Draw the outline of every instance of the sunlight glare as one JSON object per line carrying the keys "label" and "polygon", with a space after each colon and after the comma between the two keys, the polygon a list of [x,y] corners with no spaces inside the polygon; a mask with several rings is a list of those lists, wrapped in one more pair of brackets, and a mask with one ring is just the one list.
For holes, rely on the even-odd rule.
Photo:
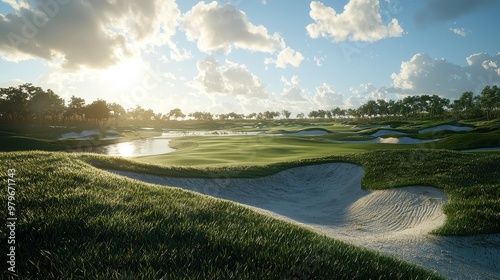
{"label": "sunlight glare", "polygon": [[134,150],[134,146],[133,144],[128,142],[123,142],[125,143],[119,143],[117,149],[120,156],[129,157],[133,155]]}
{"label": "sunlight glare", "polygon": [[117,88],[125,89],[130,87],[138,82],[144,70],[144,64],[140,59],[135,58],[131,59],[123,59],[117,64],[101,71],[100,78],[103,82],[110,84],[110,86]]}

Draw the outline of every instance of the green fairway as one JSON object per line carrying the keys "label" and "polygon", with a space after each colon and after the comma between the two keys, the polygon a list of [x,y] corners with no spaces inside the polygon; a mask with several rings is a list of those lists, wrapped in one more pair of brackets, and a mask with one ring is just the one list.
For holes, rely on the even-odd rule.
{"label": "green fairway", "polygon": [[135,158],[137,161],[156,164],[185,166],[200,165],[257,165],[270,163],[328,156],[329,155],[341,155],[359,153],[379,149],[405,149],[419,147],[416,145],[404,145],[353,143],[334,143],[325,138],[317,137],[282,136],[237,136],[233,137],[185,137],[171,141],[171,147],[180,147],[181,149],[173,153],[161,155]]}

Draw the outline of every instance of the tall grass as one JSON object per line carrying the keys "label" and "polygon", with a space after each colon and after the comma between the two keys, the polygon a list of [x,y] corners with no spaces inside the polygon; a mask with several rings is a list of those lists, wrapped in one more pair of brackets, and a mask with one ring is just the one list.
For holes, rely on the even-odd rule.
{"label": "tall grass", "polygon": [[[441,279],[438,275],[401,261],[318,235],[308,230],[258,214],[233,203],[174,188],[156,186],[109,174],[91,166],[74,155],[42,152],[17,152],[13,153],[0,153],[0,159],[4,167],[16,169],[18,217],[17,236],[18,251],[16,268],[21,279],[155,279],[381,279]],[[0,196],[5,202],[5,191]],[[1,217],[5,221],[5,211]]]}

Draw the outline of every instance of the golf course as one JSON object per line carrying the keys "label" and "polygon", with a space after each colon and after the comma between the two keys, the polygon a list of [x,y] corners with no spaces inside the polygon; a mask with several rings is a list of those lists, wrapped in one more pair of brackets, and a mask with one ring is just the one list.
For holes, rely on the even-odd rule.
{"label": "golf course", "polygon": [[[118,279],[131,278],[158,279],[371,279],[493,279],[498,276],[500,252],[500,122],[496,119],[475,121],[439,121],[343,122],[327,120],[220,121],[204,122],[197,121],[173,122],[169,125],[152,127],[114,127],[106,130],[63,126],[27,129],[20,126],[4,126],[0,136],[2,144],[1,161],[12,182],[12,193],[2,192],[2,200],[15,199],[16,270],[21,279],[30,279],[42,274],[52,278]],[[4,210],[2,220],[9,219]],[[13,233],[3,232],[5,238]]]}

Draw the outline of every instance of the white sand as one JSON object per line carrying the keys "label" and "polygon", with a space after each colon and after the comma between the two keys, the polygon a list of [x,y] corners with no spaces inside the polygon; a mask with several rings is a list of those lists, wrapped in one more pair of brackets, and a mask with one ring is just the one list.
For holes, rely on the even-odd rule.
{"label": "white sand", "polygon": [[412,144],[416,144],[427,143],[435,141],[436,140],[425,140],[417,139],[409,137],[402,137],[398,138],[394,137],[386,137],[388,138],[376,137],[378,138],[367,140],[349,140],[337,141],[333,141],[331,142],[342,143],[375,143],[396,144],[405,144],[407,145]]}
{"label": "white sand", "polygon": [[399,131],[397,131],[381,129],[376,132],[372,134],[371,135],[371,136],[376,137],[388,135],[402,135],[407,133],[397,132]]}
{"label": "white sand", "polygon": [[445,217],[441,209],[448,199],[442,191],[433,187],[416,186],[380,191],[369,191],[361,188],[362,168],[352,164],[336,163],[302,167],[290,169],[271,176],[248,179],[204,179],[172,178],[118,171],[110,172],[151,183],[177,187],[233,201],[247,206],[259,212],[292,222],[309,228],[319,233],[360,246],[376,250],[420,265],[454,279],[493,279],[500,276],[500,235],[484,235],[473,237],[438,237],[427,233],[443,224]]}
{"label": "white sand", "polygon": [[474,129],[471,127],[462,126],[446,125],[439,125],[441,126],[437,126],[423,129],[419,130],[419,133],[423,133],[428,132],[445,130],[454,131],[468,131]]}

